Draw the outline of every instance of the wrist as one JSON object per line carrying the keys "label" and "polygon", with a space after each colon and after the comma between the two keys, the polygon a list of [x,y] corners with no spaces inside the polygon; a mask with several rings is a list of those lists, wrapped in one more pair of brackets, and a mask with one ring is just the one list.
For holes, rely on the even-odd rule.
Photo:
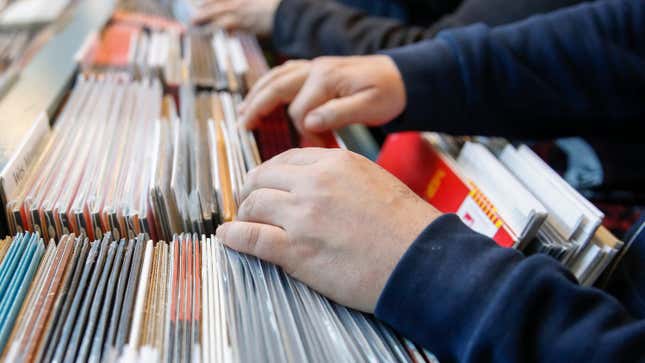
{"label": "wrist", "polygon": [[390,76],[386,79],[387,83],[386,84],[390,89],[389,98],[393,108],[392,113],[392,117],[381,124],[389,122],[393,119],[400,116],[406,108],[407,104],[407,94],[404,79],[400,69],[392,57],[383,55],[378,55],[378,57],[382,57],[382,61],[387,69]]}

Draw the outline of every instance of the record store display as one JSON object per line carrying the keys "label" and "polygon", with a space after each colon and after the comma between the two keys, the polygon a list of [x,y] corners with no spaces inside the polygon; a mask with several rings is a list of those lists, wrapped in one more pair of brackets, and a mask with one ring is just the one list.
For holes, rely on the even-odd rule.
{"label": "record store display", "polygon": [[[94,40],[98,45],[88,47],[81,61],[85,72],[80,74],[59,113],[52,132],[18,192],[12,197],[7,197],[6,212],[11,232],[38,231],[45,239],[58,238],[67,233],[85,234],[91,239],[98,239],[109,230],[116,239],[147,232],[152,238],[171,239],[173,234],[184,232],[212,233],[220,221],[232,220],[245,173],[262,162],[252,133],[237,127],[235,107],[241,100],[240,94],[227,91],[246,81],[247,58],[259,57],[260,50],[249,36],[231,37],[218,30],[202,48],[189,46],[189,74],[203,72],[213,79],[215,72],[205,72],[203,68],[216,70],[214,57],[203,57],[203,53],[211,53],[220,39],[225,50],[220,74],[228,76],[220,82],[221,88],[196,88],[189,82],[180,86],[163,84],[162,79],[170,79],[165,67],[156,67],[147,62],[123,63],[120,54],[99,55],[107,52],[100,47],[111,47],[116,43],[100,36]],[[161,41],[139,48],[139,41],[133,40],[133,59],[149,59],[167,49],[165,59],[171,62],[170,48]],[[105,37],[114,37],[112,31],[120,25],[112,24],[105,29]],[[141,37],[139,28],[130,27],[130,33]],[[194,58],[211,59],[205,66]]]}
{"label": "record store display", "polygon": [[434,361],[434,357],[370,317],[333,303],[287,275],[277,267],[230,250],[212,236],[218,224],[234,219],[246,172],[272,156],[298,144],[284,115],[274,114],[255,134],[239,128],[235,110],[245,91],[268,68],[255,38],[242,34],[228,34],[218,29],[188,29],[173,20],[119,11],[100,32],[89,37],[75,56],[80,68],[56,113],[51,131],[47,133],[14,193],[3,195],[8,226],[14,237],[1,242],[0,293],[2,308],[9,313],[0,326],[2,360],[33,362],[240,362],[259,361],[282,362],[346,362],[382,360],[408,362]]}
{"label": "record store display", "polygon": [[[442,212],[457,214],[468,227],[491,238],[500,246],[520,250],[526,254],[541,253],[551,255],[569,269],[582,285],[591,286],[597,281],[621,250],[623,243],[601,225],[604,214],[587,200],[525,145],[515,146],[502,139],[491,140],[479,137],[458,138],[434,133],[407,132],[388,136],[382,148],[378,163],[407,184],[418,194]],[[411,153],[416,153],[416,158],[405,158]]]}
{"label": "record store display", "polygon": [[[0,265],[0,301],[3,319],[0,329],[0,346],[3,361],[49,362],[331,362],[384,361],[414,362],[435,361],[432,355],[397,335],[373,318],[332,303],[272,265],[226,248],[216,239],[186,234],[175,236],[172,241],[151,242],[140,235],[133,239],[114,240],[109,233],[92,243],[85,237],[66,235],[46,246],[37,234],[26,233],[2,242],[2,249],[7,251]],[[9,275],[21,276],[10,280]]]}
{"label": "record store display", "polygon": [[[213,235],[219,224],[234,220],[247,173],[266,160],[301,143],[282,109],[267,117],[254,132],[239,126],[236,109],[247,91],[270,68],[256,37],[209,26],[192,27],[187,22],[200,2],[187,0],[124,0],[115,5],[108,21],[85,33],[74,54],[75,70],[60,86],[59,94],[17,133],[3,137],[12,141],[11,148],[0,144],[1,237],[0,244],[0,362],[437,362],[433,355],[370,316],[333,303],[273,265],[229,249]],[[494,239],[500,245],[530,253],[546,253],[561,261],[584,285],[593,285],[623,245],[601,225],[602,213],[568,185],[528,148],[503,142],[500,147],[475,138],[460,141],[443,135],[413,133],[387,138],[378,162],[443,212],[458,214],[471,228]],[[18,32],[0,33],[0,71],[27,41],[29,37]],[[51,8],[35,15],[34,24],[57,17],[70,1],[49,1]],[[25,17],[19,0],[0,14],[0,24]],[[424,166],[399,158],[413,147],[424,152]],[[330,136],[329,146],[344,147],[343,130]]]}

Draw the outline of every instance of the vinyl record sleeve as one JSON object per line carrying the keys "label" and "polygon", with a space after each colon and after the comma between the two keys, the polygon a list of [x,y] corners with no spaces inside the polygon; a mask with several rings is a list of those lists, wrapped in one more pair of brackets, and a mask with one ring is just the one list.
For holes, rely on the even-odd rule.
{"label": "vinyl record sleeve", "polygon": [[145,243],[142,236],[138,236],[137,238],[125,292],[118,326],[116,333],[115,347],[116,351],[120,353],[129,340],[136,296],[139,278],[140,278],[144,255],[145,247]]}
{"label": "vinyl record sleeve", "polygon": [[129,278],[136,244],[135,240],[126,240],[124,255],[119,274],[114,297],[114,305],[110,316],[106,335],[103,344],[101,356],[104,357],[111,357],[117,355],[118,350],[116,346],[116,337],[123,306],[125,292]]}
{"label": "vinyl record sleeve", "polygon": [[74,267],[71,276],[72,277],[67,291],[60,295],[63,300],[61,310],[49,337],[46,349],[42,358],[42,360],[46,362],[51,361],[61,338],[62,330],[69,313],[81,278],[88,254],[91,248],[91,246],[88,240],[81,237],[77,237],[76,244],[80,246],[80,250],[78,254],[74,259]]}
{"label": "vinyl record sleeve", "polygon": [[106,287],[112,271],[112,266],[114,262],[118,244],[117,242],[111,242],[108,247],[107,254],[98,282],[96,286],[96,291],[92,299],[87,322],[83,336],[80,342],[80,346],[77,358],[78,361],[86,361],[90,353],[95,335],[98,322],[102,308],[108,308],[110,304],[104,305],[104,301],[106,293]]}
{"label": "vinyl record sleeve", "polygon": [[[92,273],[92,275],[87,285],[87,292],[80,303],[77,317],[67,343],[67,348],[64,356],[66,361],[74,360],[82,354],[81,344],[81,340],[85,332],[88,325],[88,317],[94,302],[94,298],[97,293],[97,289],[108,255],[108,251],[111,250],[109,246],[109,234],[102,241],[98,242],[100,245]],[[102,291],[98,293],[103,294]]]}

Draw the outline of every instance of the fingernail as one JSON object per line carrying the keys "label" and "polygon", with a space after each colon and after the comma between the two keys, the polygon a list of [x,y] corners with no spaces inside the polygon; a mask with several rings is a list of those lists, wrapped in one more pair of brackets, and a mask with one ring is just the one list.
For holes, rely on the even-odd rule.
{"label": "fingernail", "polygon": [[305,119],[304,123],[306,128],[314,129],[317,128],[321,127],[324,121],[321,115],[317,114],[309,114]]}

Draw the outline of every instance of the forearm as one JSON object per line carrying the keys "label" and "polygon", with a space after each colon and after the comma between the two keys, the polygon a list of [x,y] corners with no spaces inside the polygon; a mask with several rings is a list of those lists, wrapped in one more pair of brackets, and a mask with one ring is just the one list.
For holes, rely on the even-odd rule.
{"label": "forearm", "polygon": [[387,52],[399,66],[408,92],[408,107],[403,115],[388,126],[389,130],[429,130],[460,134],[473,134],[535,137],[574,134],[624,134],[624,128],[638,127],[644,115],[642,96],[645,92],[645,34],[642,30],[645,23],[645,4],[640,1],[609,1],[569,8],[547,15],[534,17],[521,22],[492,29],[481,25],[441,33],[434,39]]}
{"label": "forearm", "polygon": [[436,354],[441,361],[471,362],[492,360],[507,361],[576,361],[597,362],[614,361],[619,357],[629,357],[634,360],[645,356],[644,348],[641,343],[645,337],[645,323],[634,321],[617,301],[599,290],[580,287],[572,276],[554,260],[546,256],[523,257],[518,251],[499,247],[491,240],[470,230],[452,214],[438,219],[421,234],[405,254],[388,281],[376,307],[376,315],[397,330]]}

